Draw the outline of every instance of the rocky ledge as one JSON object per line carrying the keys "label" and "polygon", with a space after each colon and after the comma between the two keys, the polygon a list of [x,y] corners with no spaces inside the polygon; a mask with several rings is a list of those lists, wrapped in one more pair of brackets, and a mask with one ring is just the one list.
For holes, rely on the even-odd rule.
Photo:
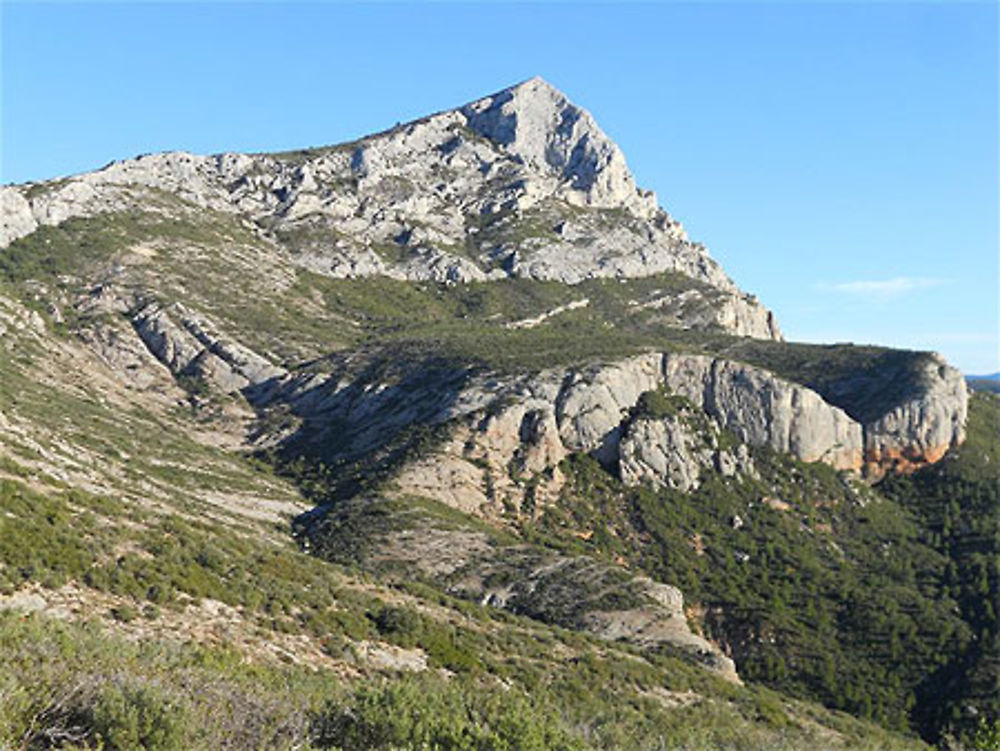
{"label": "rocky ledge", "polygon": [[935,367],[921,369],[906,398],[875,418],[862,423],[809,388],[748,364],[700,355],[653,353],[588,367],[556,369],[517,377],[496,377],[457,370],[417,371],[392,382],[371,382],[343,375],[291,377],[272,384],[267,398],[286,405],[304,419],[303,440],[342,447],[339,461],[371,454],[412,425],[441,426],[445,436],[432,451],[405,464],[396,477],[397,492],[436,498],[465,512],[493,514],[524,499],[524,478],[533,477],[532,491],[539,500],[556,495],[563,484],[559,463],[573,453],[589,453],[628,483],[650,482],[686,490],[696,488],[703,470],[732,474],[755,471],[747,446],[765,446],[808,462],[821,461],[841,470],[876,474],[892,469],[902,472],[939,459],[943,451],[962,442],[967,399],[960,373],[938,361]]}

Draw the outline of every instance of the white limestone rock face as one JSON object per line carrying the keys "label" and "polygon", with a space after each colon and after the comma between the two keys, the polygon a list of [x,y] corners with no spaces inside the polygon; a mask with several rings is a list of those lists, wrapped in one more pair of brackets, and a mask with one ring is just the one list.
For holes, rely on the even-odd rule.
{"label": "white limestone rock face", "polygon": [[[499,377],[450,373],[438,382],[422,374],[391,384],[354,384],[339,377],[328,386],[305,380],[303,390],[291,384],[285,394],[301,415],[319,414],[337,428],[337,438],[359,453],[371,451],[410,423],[451,426],[449,437],[420,459],[405,465],[395,479],[398,494],[433,496],[461,509],[490,516],[512,507],[533,512],[558,495],[565,481],[558,464],[572,453],[589,453],[629,484],[649,483],[689,492],[697,488],[705,471],[731,476],[757,474],[748,446],[767,446],[806,461],[823,461],[839,469],[861,469],[863,447],[862,426],[804,386],[792,384],[758,368],[704,356],[651,353],[588,367],[552,369],[532,375]],[[640,416],[635,411],[643,394],[659,389],[686,397],[691,404],[676,415]],[[729,429],[743,442],[735,447],[722,446],[721,429]]]}
{"label": "white limestone rock face", "polygon": [[[139,186],[158,189],[173,194],[194,205],[227,212],[237,211],[226,187],[227,169],[253,167],[249,157],[241,160],[233,155],[203,156],[176,151],[139,156],[135,158],[113,162],[97,172],[87,173],[70,180],[64,189],[57,194],[58,199],[65,200],[67,191],[72,190],[84,196],[106,190],[108,186]],[[87,206],[85,202],[77,200],[78,205]]]}
{"label": "white limestone rock face", "polygon": [[862,462],[863,436],[861,426],[842,410],[827,403],[815,392],[803,386],[785,381],[764,370],[743,364],[701,356],[664,355],[665,383],[669,391],[685,396],[717,420],[722,427],[730,429],[743,441],[752,445],[767,445],[779,452],[790,453],[805,461],[823,461],[839,469],[860,469]]}
{"label": "white limestone rock face", "polygon": [[781,341],[783,337],[774,315],[759,304],[755,297],[737,292],[727,292],[715,289],[708,293],[703,289],[691,288],[678,293],[657,293],[645,301],[631,301],[630,306],[637,312],[654,311],[650,322],[663,323],[681,328],[706,329],[720,329],[734,335]]}
{"label": "white limestone rock face", "polygon": [[655,195],[637,188],[620,149],[603,133],[591,115],[537,77],[452,111],[439,113],[345,145],[273,155],[161,153],[116,162],[96,171],[46,183],[0,188],[0,249],[42,226],[53,226],[72,218],[133,209],[164,212],[208,210],[240,215],[285,253],[284,262],[337,278],[383,275],[399,279],[453,284],[519,277],[575,284],[594,278],[634,278],[669,272],[683,274],[724,294],[717,315],[679,322],[683,327],[717,326],[738,335],[781,338],[771,314],[751,297],[742,294],[702,246],[689,240],[682,226],[656,205]]}
{"label": "white limestone rock face", "polygon": [[752,445],[767,445],[780,452],[790,453],[805,461],[821,460],[843,469],[860,469],[863,440],[861,427],[842,410],[827,403],[812,390],[783,380],[761,369],[729,361],[694,355],[655,354],[636,357],[586,373],[568,374],[559,402],[560,432],[566,445],[572,450],[591,451],[609,465],[617,454],[622,422],[641,394],[663,386],[670,392],[685,396],[725,428],[732,430],[743,441]]}
{"label": "white limestone rock face", "polygon": [[673,488],[684,492],[696,489],[700,484],[700,474],[703,469],[714,468],[713,452],[705,443],[702,436],[695,434],[680,417],[673,416],[658,420],[641,419],[630,425],[620,445],[619,456],[619,470],[621,478],[626,484],[635,485],[646,483]]}
{"label": "white limestone rock face", "polygon": [[[340,440],[359,455],[373,450],[411,423],[450,426],[449,437],[419,459],[404,466],[397,477],[397,492],[441,498],[461,509],[491,516],[512,508],[533,514],[559,494],[565,481],[558,465],[573,453],[589,453],[628,484],[648,483],[687,492],[697,489],[706,471],[729,476],[757,476],[750,447],[765,446],[808,462],[821,461],[839,470],[862,471],[866,457],[866,440],[892,440],[892,451],[928,460],[927,448],[960,442],[966,402],[960,375],[936,359],[903,392],[902,401],[865,426],[812,390],[746,364],[702,355],[649,353],[611,362],[515,375],[446,371],[435,377],[421,370],[393,383],[356,383],[342,373],[324,380],[317,376],[279,380],[278,398],[288,401],[299,415],[318,424],[317,440]],[[686,398],[675,414],[653,414],[638,408],[641,396],[655,389]],[[326,422],[336,428],[336,437],[323,432]],[[724,428],[740,441],[721,440]]]}
{"label": "white limestone rock face", "polygon": [[[752,366],[707,356],[650,353],[607,364],[549,370],[532,375],[504,377],[449,375],[450,384],[419,378],[414,386],[405,381],[384,388],[370,385],[361,388],[342,381],[319,403],[313,383],[302,397],[302,414],[317,413],[330,420],[359,452],[371,450],[388,436],[414,421],[452,425],[451,437],[429,455],[403,468],[398,478],[399,493],[435,496],[464,510],[493,515],[508,507],[523,508],[529,492],[534,509],[557,496],[565,480],[558,464],[571,453],[590,453],[629,484],[649,483],[690,492],[698,487],[704,472],[717,472],[726,476],[757,475],[748,446],[766,446],[808,462],[821,461],[841,470],[861,471],[865,457],[865,435],[873,426],[863,426],[815,392]],[[913,456],[942,441],[959,442],[964,415],[964,392],[950,369],[930,368],[904,402],[873,424]],[[643,393],[659,389],[686,398],[691,404],[676,415],[640,416],[635,411]],[[732,432],[742,443],[725,448],[719,438],[723,428]]]}
{"label": "white limestone rock face", "polygon": [[0,248],[4,248],[14,240],[29,234],[37,229],[38,224],[32,212],[30,203],[24,196],[21,189],[11,186],[0,186]]}
{"label": "white limestone rock face", "polygon": [[557,465],[570,454],[560,437],[553,404],[526,389],[522,399],[502,409],[492,406],[482,409],[483,400],[481,396],[465,401],[466,408],[473,407],[474,411],[466,412],[462,407],[452,437],[431,456],[408,465],[395,479],[396,494],[401,496],[424,495],[448,499],[449,504],[467,511],[488,515],[500,514],[505,508],[520,508],[525,502],[525,481],[530,481],[534,500],[540,507],[556,497],[565,480]]}
{"label": "white limestone rock face", "polygon": [[965,436],[965,424],[968,406],[968,390],[962,374],[956,369],[948,365],[940,355],[934,354],[924,362],[914,388],[904,396],[904,400],[878,419],[865,424],[865,460],[874,474],[878,474],[894,464],[899,471],[912,471],[924,465],[940,460],[949,449],[963,443]]}
{"label": "white limestone rock face", "polygon": [[599,207],[626,207],[638,216],[651,219],[657,209],[654,195],[637,189],[622,152],[601,130],[590,114],[569,102],[565,96],[537,76],[516,86],[462,107],[468,127],[525,160],[531,168],[554,175],[562,192],[569,196],[571,201]]}
{"label": "white limestone rock face", "polygon": [[286,372],[243,345],[228,339],[217,331],[212,324],[202,317],[192,313],[179,303],[163,308],[151,302],[138,310],[132,317],[133,328],[150,352],[176,376],[192,376],[226,393],[231,393],[284,376]]}
{"label": "white limestone rock face", "polygon": [[195,338],[181,326],[176,323],[168,313],[155,304],[151,304],[138,311],[133,318],[133,324],[140,337],[153,354],[174,373],[179,374],[185,371],[201,352],[202,348]]}
{"label": "white limestone rock face", "polygon": [[748,336],[753,338],[770,339],[781,341],[783,337],[774,314],[759,304],[754,296],[733,294],[728,296],[716,298],[712,309],[715,313],[715,323],[724,330],[739,336]]}
{"label": "white limestone rock face", "polygon": [[644,392],[654,390],[662,384],[662,355],[651,354],[632,358],[614,364],[566,374],[559,378],[559,382],[564,384],[556,402],[556,412],[562,441],[570,451],[594,451],[604,463],[611,463],[617,455],[621,424]]}
{"label": "white limestone rock face", "polygon": [[394,480],[395,489],[389,495],[393,497],[425,497],[432,498],[465,513],[488,516],[492,499],[486,491],[484,481],[484,469],[469,461],[453,445],[444,447],[432,457],[411,462]]}
{"label": "white limestone rock face", "polygon": [[137,335],[135,331],[126,325],[103,325],[78,331],[81,339],[108,367],[112,373],[131,388],[141,390],[150,390],[157,389],[165,393],[174,382],[170,372]]}

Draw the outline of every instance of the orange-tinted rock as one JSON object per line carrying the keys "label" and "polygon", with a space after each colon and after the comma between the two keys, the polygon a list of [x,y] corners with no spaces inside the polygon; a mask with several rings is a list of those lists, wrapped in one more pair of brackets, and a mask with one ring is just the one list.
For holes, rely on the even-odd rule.
{"label": "orange-tinted rock", "polygon": [[911,473],[942,458],[950,448],[960,445],[964,440],[968,396],[964,379],[959,371],[947,365],[939,355],[931,355],[922,365],[919,373],[912,376],[915,387],[910,389],[908,398],[900,402],[876,420],[865,423],[865,476],[878,479],[888,472]]}
{"label": "orange-tinted rock", "polygon": [[922,450],[918,450],[913,447],[908,447],[901,450],[886,449],[866,452],[864,470],[865,476],[874,479],[880,479],[888,473],[893,472],[899,474],[911,474],[928,465],[936,463],[942,459],[951,447],[950,445],[939,445]]}

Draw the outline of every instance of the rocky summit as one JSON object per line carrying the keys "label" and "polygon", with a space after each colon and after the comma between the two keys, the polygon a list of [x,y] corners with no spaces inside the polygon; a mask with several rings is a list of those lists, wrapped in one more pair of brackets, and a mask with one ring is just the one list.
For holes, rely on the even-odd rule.
{"label": "rocky summit", "polygon": [[538,77],[474,103],[341,146],[270,155],[223,154],[207,157],[178,152],[139,157],[51,185],[3,188],[0,248],[42,226],[55,226],[68,219],[146,207],[155,191],[164,191],[195,206],[232,214],[252,223],[262,238],[283,251],[293,265],[334,278],[377,276],[413,281],[462,282],[523,278],[576,284],[586,279],[643,277],[675,271],[705,284],[726,300],[716,316],[720,325],[739,334],[780,339],[774,317],[749,296],[741,294],[703,247],[689,241],[681,225],[657,206],[654,194],[637,188],[620,149],[602,132],[592,117]]}
{"label": "rocky summit", "polygon": [[[53,639],[87,643],[89,665],[59,654],[34,693],[17,683],[22,708],[0,714],[0,747],[147,747],[146,741],[116,741],[113,707],[127,706],[149,726],[176,728],[176,747],[400,747],[499,726],[507,748],[730,748],[733,737],[781,748],[926,748],[924,742],[962,744],[997,703],[987,689],[996,618],[982,598],[996,583],[980,565],[995,443],[993,396],[969,396],[963,376],[935,353],[785,342],[773,314],[738,286],[633,177],[622,154],[589,113],[538,77],[475,101],[345,144],[270,154],[154,154],[121,161],[82,175],[0,188],[0,604],[7,673],[44,661]],[[205,666],[171,656],[178,642],[209,652],[224,641],[237,657],[222,677]],[[295,702],[274,688],[247,688],[243,663],[296,690]],[[419,701],[437,702],[431,726],[399,725]],[[248,731],[203,720],[257,711],[265,718]],[[136,640],[164,645],[162,654],[120,658]],[[201,700],[165,686],[215,686]],[[6,612],[35,612],[31,634]],[[99,638],[80,624],[88,613],[100,621]],[[114,697],[96,675],[114,675]],[[480,719],[460,732],[457,717]]]}

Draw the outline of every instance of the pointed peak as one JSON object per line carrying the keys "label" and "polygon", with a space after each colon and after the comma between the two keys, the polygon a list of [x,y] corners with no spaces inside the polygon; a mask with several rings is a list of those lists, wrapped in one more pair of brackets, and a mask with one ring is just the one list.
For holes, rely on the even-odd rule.
{"label": "pointed peak", "polygon": [[555,131],[569,127],[578,122],[585,125],[586,129],[600,135],[600,140],[606,140],[589,113],[573,104],[564,94],[538,75],[465,105],[460,111],[468,119],[470,127],[496,142],[507,145],[525,138],[535,140],[552,136]]}
{"label": "pointed peak", "polygon": [[542,103],[550,108],[560,109],[568,106],[579,110],[563,92],[551,84],[541,76],[534,76],[486,97],[480,101],[515,100]]}
{"label": "pointed peak", "polygon": [[587,111],[571,102],[564,94],[541,77],[537,76],[466,105],[459,110],[468,127],[542,172],[556,178],[589,205],[611,206],[630,205],[639,213],[648,214],[655,210],[655,198],[640,196],[621,152]]}
{"label": "pointed peak", "polygon": [[541,76],[534,76],[507,88],[506,91],[535,91],[542,90],[556,94],[565,97],[565,95]]}
{"label": "pointed peak", "polygon": [[524,86],[529,84],[536,85],[541,85],[550,86],[550,88],[554,88],[540,75],[536,75],[529,78],[515,85],[515,87],[520,86]]}
{"label": "pointed peak", "polygon": [[536,76],[466,105],[460,110],[470,127],[482,135],[537,164],[549,163],[553,167],[562,168],[567,166],[573,147],[581,141],[593,148],[609,152],[618,149],[602,131],[589,113],[574,104],[562,93],[540,77]]}

